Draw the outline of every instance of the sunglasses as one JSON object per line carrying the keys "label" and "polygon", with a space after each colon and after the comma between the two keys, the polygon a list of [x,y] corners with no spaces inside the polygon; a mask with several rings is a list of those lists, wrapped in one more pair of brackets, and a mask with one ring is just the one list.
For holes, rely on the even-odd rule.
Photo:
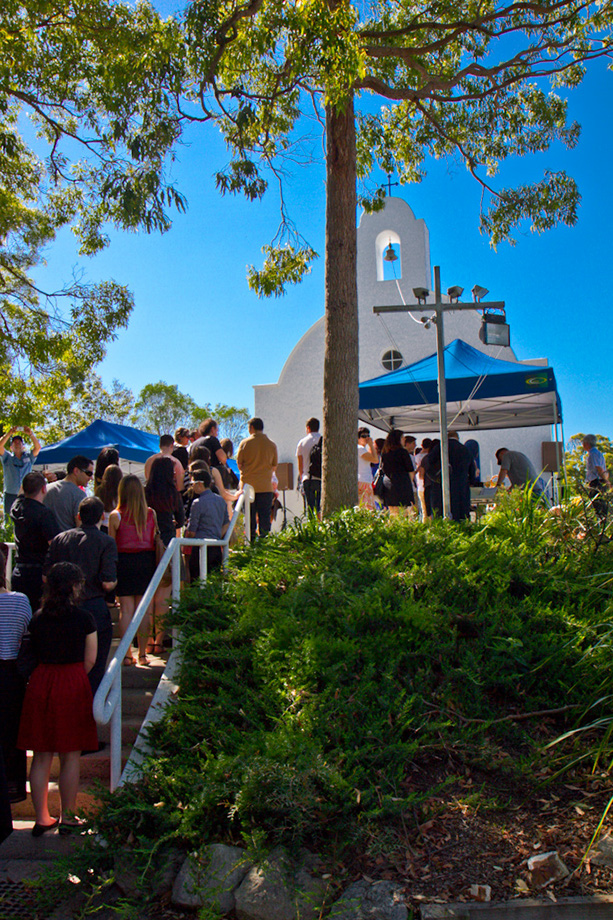
{"label": "sunglasses", "polygon": [[94,475],[94,472],[89,470],[81,469],[80,467],[80,471],[90,478]]}

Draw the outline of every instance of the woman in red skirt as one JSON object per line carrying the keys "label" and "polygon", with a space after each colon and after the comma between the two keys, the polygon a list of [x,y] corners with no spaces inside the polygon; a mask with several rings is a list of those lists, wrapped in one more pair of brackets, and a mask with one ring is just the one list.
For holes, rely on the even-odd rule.
{"label": "woman in red skirt", "polygon": [[[60,824],[60,833],[67,834],[81,826],[74,816],[79,783],[81,750],[98,748],[96,727],[92,712],[92,694],[87,675],[95,663],[97,651],[97,633],[93,616],[78,606],[84,579],[80,567],[64,561],[54,565],[49,570],[41,609],[35,615],[30,626],[33,646],[39,662],[28,682],[22,711],[17,748],[33,751],[30,773],[30,786],[36,817],[32,835],[38,837]],[[61,804],[61,819],[53,818],[48,811],[48,786],[52,761],[55,751],[60,755],[59,787]]]}

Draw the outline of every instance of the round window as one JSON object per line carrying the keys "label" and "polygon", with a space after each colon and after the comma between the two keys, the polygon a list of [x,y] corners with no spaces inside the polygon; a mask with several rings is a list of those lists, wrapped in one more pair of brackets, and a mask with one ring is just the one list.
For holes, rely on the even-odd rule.
{"label": "round window", "polygon": [[396,350],[389,350],[384,353],[381,360],[382,366],[389,371],[394,371],[402,366],[404,362],[404,358],[400,352]]}

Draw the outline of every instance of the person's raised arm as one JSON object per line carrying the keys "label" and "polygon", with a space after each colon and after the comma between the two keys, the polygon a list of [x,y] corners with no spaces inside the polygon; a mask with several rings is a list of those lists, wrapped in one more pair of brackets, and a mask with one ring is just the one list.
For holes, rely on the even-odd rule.
{"label": "person's raised arm", "polygon": [[17,430],[17,428],[13,426],[0,438],[0,456],[4,454],[6,445],[8,441]]}

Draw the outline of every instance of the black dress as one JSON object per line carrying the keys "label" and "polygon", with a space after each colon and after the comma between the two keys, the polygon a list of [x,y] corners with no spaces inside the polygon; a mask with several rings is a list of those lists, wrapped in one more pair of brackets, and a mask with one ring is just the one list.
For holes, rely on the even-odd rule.
{"label": "black dress", "polygon": [[390,507],[396,507],[400,506],[407,507],[414,503],[414,493],[410,474],[413,470],[412,460],[407,450],[400,447],[381,454],[381,465],[384,473],[389,479],[391,484],[385,495],[385,502]]}

